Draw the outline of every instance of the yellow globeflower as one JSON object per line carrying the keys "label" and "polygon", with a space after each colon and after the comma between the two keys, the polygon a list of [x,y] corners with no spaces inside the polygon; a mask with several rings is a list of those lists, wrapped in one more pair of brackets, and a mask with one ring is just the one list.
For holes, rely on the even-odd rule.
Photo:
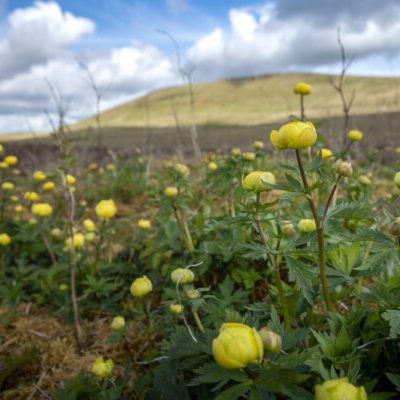
{"label": "yellow globeflower", "polygon": [[174,168],[177,173],[183,176],[187,176],[189,173],[189,168],[186,166],[182,164],[178,163],[179,164],[176,164]]}
{"label": "yellow globeflower", "polygon": [[111,329],[116,331],[120,331],[124,329],[125,327],[125,321],[124,317],[120,316],[115,316],[117,317],[114,317],[112,322],[111,325]]}
{"label": "yellow globeflower", "polygon": [[97,163],[91,163],[90,165],[89,163],[88,169],[94,171],[92,170],[96,170],[98,167]]}
{"label": "yellow globeflower", "polygon": [[3,182],[1,186],[3,190],[10,190],[14,189],[14,184],[10,182]]}
{"label": "yellow globeflower", "polygon": [[396,186],[400,189],[400,171],[396,173],[394,177],[394,181]]}
{"label": "yellow globeflower", "polygon": [[75,233],[73,236],[73,242],[71,239],[71,237],[70,237],[65,241],[65,245],[67,249],[67,250],[71,250],[72,246],[72,243],[75,248],[80,248],[84,247],[85,242],[85,238],[83,234],[81,233]]}
{"label": "yellow globeflower", "polygon": [[208,165],[208,169],[212,171],[214,171],[218,169],[218,165],[214,162],[210,162]]}
{"label": "yellow globeflower", "polygon": [[97,357],[95,361],[92,366],[92,373],[97,376],[101,378],[106,378],[112,373],[113,367],[113,361],[110,359],[106,361],[103,360],[103,357]]}
{"label": "yellow globeflower", "polygon": [[40,197],[39,196],[36,192],[27,192],[24,194],[24,198],[29,201],[33,202],[39,200]]}
{"label": "yellow globeflower", "polygon": [[178,268],[171,272],[171,279],[173,283],[178,284],[186,284],[191,283],[194,281],[195,277],[194,273],[189,269],[185,268]]}
{"label": "yellow globeflower", "polygon": [[112,163],[110,163],[106,165],[106,169],[109,171],[114,171],[115,169],[115,165]]}
{"label": "yellow globeflower", "polygon": [[12,171],[13,175],[16,175],[17,176],[21,175],[21,171],[18,169],[13,169]]}
{"label": "yellow globeflower", "polygon": [[53,228],[51,231],[51,235],[55,237],[60,237],[62,235],[62,231],[58,228]]}
{"label": "yellow globeflower", "polygon": [[4,146],[0,144],[0,154],[4,152]]}
{"label": "yellow globeflower", "polygon": [[89,242],[91,242],[95,240],[96,236],[94,232],[89,232],[85,234],[85,240]]}
{"label": "yellow globeflower", "polygon": [[357,142],[362,140],[363,136],[363,133],[361,131],[357,130],[352,130],[348,132],[348,139],[353,142]]}
{"label": "yellow globeflower", "polygon": [[4,161],[0,162],[0,169],[6,169],[10,166],[5,162]]}
{"label": "yellow globeflower", "polygon": [[359,176],[358,180],[360,184],[364,186],[368,186],[372,183],[370,178],[369,177],[365,175],[360,175],[362,176]]}
{"label": "yellow globeflower", "polygon": [[14,202],[18,202],[19,201],[19,197],[15,195],[11,195],[13,196],[10,196],[10,200]]}
{"label": "yellow globeflower", "polygon": [[305,95],[309,95],[311,92],[312,87],[308,84],[303,82],[299,82],[294,86],[293,90],[295,94]]}
{"label": "yellow globeflower", "polygon": [[137,224],[140,229],[147,230],[151,228],[151,221],[146,219],[140,219]]}
{"label": "yellow globeflower", "polygon": [[180,304],[171,304],[169,307],[170,312],[173,314],[177,314],[177,315],[182,313],[184,306]]}
{"label": "yellow globeflower", "polygon": [[176,187],[168,186],[164,191],[164,193],[167,197],[172,198],[176,197],[178,194],[178,189]]}
{"label": "yellow globeflower", "polygon": [[307,148],[314,145],[317,139],[317,134],[314,126],[311,122],[307,122],[295,121],[296,122],[291,122],[282,126],[279,131],[273,130],[270,135],[270,140],[274,147],[278,149],[302,149]]}
{"label": "yellow globeflower", "polygon": [[253,144],[254,149],[256,150],[260,150],[264,148],[264,143],[261,141],[255,141]]}
{"label": "yellow globeflower", "polygon": [[47,216],[51,215],[53,210],[51,205],[47,203],[34,203],[31,208],[32,214],[43,217],[47,217]]}
{"label": "yellow globeflower", "polygon": [[1,233],[0,236],[0,245],[2,246],[6,246],[10,244],[12,240],[10,236],[6,233]]}
{"label": "yellow globeflower", "polygon": [[219,336],[213,340],[212,347],[212,352],[216,361],[222,368],[231,369],[237,369],[246,367],[248,363],[261,364],[264,352],[262,339],[256,329],[240,323],[225,323],[221,325]]}
{"label": "yellow globeflower", "polygon": [[322,148],[320,152],[321,156],[321,158],[325,160],[326,159],[332,159],[334,157],[333,153],[330,149],[324,148]]}
{"label": "yellow globeflower", "polygon": [[367,400],[367,395],[363,386],[359,387],[354,386],[349,382],[348,378],[342,378],[338,379],[330,380],[324,382],[322,385],[316,385],[315,390],[315,400]]}
{"label": "yellow globeflower", "polygon": [[85,219],[83,222],[83,224],[85,228],[88,232],[94,232],[96,230],[96,226],[94,222],[90,219]]}
{"label": "yellow globeflower", "polygon": [[22,213],[24,211],[24,207],[21,205],[17,205],[14,207],[14,211],[17,213]]}
{"label": "yellow globeflower", "polygon": [[49,181],[44,183],[43,183],[42,187],[44,191],[50,191],[54,190],[55,186],[54,182]]}
{"label": "yellow globeflower", "polygon": [[153,287],[152,283],[147,276],[144,275],[143,277],[135,279],[131,285],[130,290],[131,294],[135,297],[142,297],[149,293],[153,290]]}
{"label": "yellow globeflower", "polygon": [[97,204],[95,209],[97,216],[101,218],[108,219],[114,217],[117,211],[117,208],[114,201],[111,199],[107,200],[102,200]]}
{"label": "yellow globeflower", "polygon": [[254,161],[256,157],[256,154],[252,152],[245,152],[242,154],[243,160],[248,161]]}
{"label": "yellow globeflower", "polygon": [[17,164],[18,160],[18,158],[17,157],[13,155],[10,155],[5,157],[4,162],[9,166]]}
{"label": "yellow globeflower", "polygon": [[250,173],[242,178],[242,186],[245,190],[252,191],[261,192],[271,190],[265,184],[275,184],[276,182],[274,175],[270,172],[259,171],[255,171]]}
{"label": "yellow globeflower", "polygon": [[70,185],[74,185],[76,183],[76,179],[73,175],[67,174],[65,178],[67,183]]}
{"label": "yellow globeflower", "polygon": [[42,181],[46,179],[46,176],[42,171],[38,170],[33,173],[33,178],[37,181]]}
{"label": "yellow globeflower", "polygon": [[239,157],[241,154],[241,149],[238,147],[234,148],[231,151],[232,158],[233,157]]}
{"label": "yellow globeflower", "polygon": [[316,230],[317,228],[314,219],[303,219],[299,221],[298,228],[301,233],[310,233]]}
{"label": "yellow globeflower", "polygon": [[396,153],[396,154],[400,155],[400,147],[396,147],[395,151]]}

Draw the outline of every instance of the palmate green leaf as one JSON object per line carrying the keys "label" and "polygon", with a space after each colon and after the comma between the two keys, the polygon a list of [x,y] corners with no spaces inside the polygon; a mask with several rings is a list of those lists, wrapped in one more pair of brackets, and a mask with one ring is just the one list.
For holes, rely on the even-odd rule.
{"label": "palmate green leaf", "polygon": [[349,276],[352,270],[360,256],[361,250],[361,246],[357,241],[351,244],[346,246],[340,246],[327,251],[328,260],[332,263],[334,267],[338,269]]}
{"label": "palmate green leaf", "polygon": [[395,385],[398,391],[400,391],[400,375],[398,374],[391,373],[387,372],[386,375],[391,382]]}
{"label": "palmate green leaf", "polygon": [[232,370],[222,368],[214,362],[210,362],[194,370],[195,374],[199,375],[194,378],[190,384],[190,386],[195,386],[204,383],[218,383],[221,381],[231,381],[243,383],[248,383],[249,379],[247,375],[240,369]]}
{"label": "palmate green leaf", "polygon": [[327,218],[341,218],[362,219],[371,219],[371,221],[376,214],[372,212],[370,203],[342,203],[337,205],[330,207],[327,214]]}
{"label": "palmate green leaf", "polygon": [[233,386],[219,394],[215,399],[216,400],[234,400],[238,399],[250,391],[251,387],[249,384],[239,384]]}
{"label": "palmate green leaf", "polygon": [[353,241],[370,241],[379,242],[380,246],[385,245],[389,248],[397,249],[396,243],[392,238],[386,235],[380,231],[379,230],[371,229],[361,229],[355,233],[352,237]]}
{"label": "palmate green leaf", "polygon": [[400,310],[386,310],[382,315],[383,318],[389,323],[390,327],[390,336],[393,338],[398,338],[400,335]]}

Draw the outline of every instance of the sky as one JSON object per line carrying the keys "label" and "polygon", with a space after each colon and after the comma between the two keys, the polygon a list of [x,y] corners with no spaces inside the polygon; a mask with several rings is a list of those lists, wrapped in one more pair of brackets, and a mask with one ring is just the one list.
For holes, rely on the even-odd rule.
{"label": "sky", "polygon": [[[178,69],[191,70],[194,82],[262,74],[298,71],[335,74],[340,72],[337,32],[338,26],[347,52],[354,60],[349,71],[352,75],[400,76],[400,0],[394,0],[160,0],[0,0],[0,132],[41,131],[49,129],[51,119],[56,120],[56,108],[49,91],[49,82],[63,103],[68,123],[76,121],[95,113],[95,94],[91,86],[87,70],[93,78],[101,96],[101,108],[106,109],[156,89],[184,83]],[[176,44],[179,48],[179,64],[177,59]]]}

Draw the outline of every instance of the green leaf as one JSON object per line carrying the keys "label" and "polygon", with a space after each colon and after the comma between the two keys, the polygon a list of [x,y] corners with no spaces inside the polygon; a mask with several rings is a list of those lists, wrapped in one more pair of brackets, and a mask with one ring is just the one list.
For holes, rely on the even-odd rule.
{"label": "green leaf", "polygon": [[400,336],[400,310],[388,310],[382,314],[382,316],[385,320],[389,322],[390,328],[390,335],[392,338],[396,338]]}
{"label": "green leaf", "polygon": [[247,384],[239,384],[231,387],[218,395],[215,400],[235,400],[237,399],[248,392],[249,392],[250,388],[251,387]]}

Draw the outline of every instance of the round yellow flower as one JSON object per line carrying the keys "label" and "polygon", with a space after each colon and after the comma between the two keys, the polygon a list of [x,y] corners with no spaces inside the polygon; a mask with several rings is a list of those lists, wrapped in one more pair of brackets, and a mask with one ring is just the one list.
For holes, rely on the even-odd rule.
{"label": "round yellow flower", "polygon": [[92,171],[97,169],[98,167],[97,163],[91,163],[90,165],[89,163],[88,169]]}
{"label": "round yellow flower", "polygon": [[12,174],[17,176],[21,175],[21,171],[18,169],[13,169],[12,172]]}
{"label": "round yellow flower", "polygon": [[182,313],[184,306],[180,304],[171,304],[169,307],[169,309],[172,314],[176,314],[178,315]]}
{"label": "round yellow flower", "polygon": [[0,144],[0,153],[1,155],[4,151],[4,146]]}
{"label": "round yellow flower", "polygon": [[60,237],[62,235],[62,231],[58,228],[53,228],[51,231],[51,235],[55,237]]}
{"label": "round yellow flower", "polygon": [[73,175],[67,174],[65,178],[66,182],[70,185],[74,185],[76,183],[76,179]]}
{"label": "round yellow flower", "polygon": [[212,171],[214,171],[218,169],[218,165],[214,162],[210,162],[208,165],[208,169]]}
{"label": "round yellow flower", "polygon": [[171,272],[171,279],[173,283],[178,284],[182,284],[180,285],[191,283],[194,281],[195,277],[194,273],[189,269],[185,268],[178,268]]}
{"label": "round yellow flower", "polygon": [[324,148],[322,148],[320,152],[321,156],[321,158],[325,160],[328,159],[332,159],[334,157],[333,153],[330,149]]}
{"label": "round yellow flower", "polygon": [[17,213],[22,213],[24,211],[24,207],[21,205],[17,205],[14,207],[14,211]]}
{"label": "round yellow flower", "polygon": [[396,154],[400,155],[400,147],[396,147],[395,151],[396,153]]}
{"label": "round yellow flower", "polygon": [[91,242],[95,240],[96,236],[94,232],[89,232],[85,234],[85,240],[89,242]]}
{"label": "round yellow flower", "polygon": [[316,385],[315,390],[315,400],[367,400],[367,395],[365,391],[364,387],[357,387],[353,385],[349,382],[348,378],[340,378],[342,379],[337,379],[325,381],[322,385]]}
{"label": "round yellow flower", "polygon": [[18,202],[19,201],[19,197],[15,195],[11,195],[13,196],[10,196],[10,200],[14,202]]}
{"label": "round yellow flower", "polygon": [[55,186],[54,182],[49,181],[44,183],[43,183],[42,187],[44,191],[49,191],[54,190]]}
{"label": "round yellow flower", "polygon": [[305,95],[309,95],[311,92],[312,87],[308,84],[303,82],[299,82],[294,86],[293,90],[295,94]]}
{"label": "round yellow flower", "polygon": [[107,200],[102,200],[97,204],[95,209],[97,216],[101,218],[108,219],[114,217],[117,212],[117,208],[114,201],[111,199]]}
{"label": "round yellow flower", "polygon": [[13,155],[10,155],[5,157],[4,162],[9,166],[10,166],[14,165],[18,163],[18,159],[17,157]]}
{"label": "round yellow flower", "polygon": [[74,248],[80,249],[78,248],[83,248],[85,243],[85,238],[83,234],[81,233],[76,233],[73,235],[73,240],[71,240],[72,238],[70,237],[65,241],[65,245],[67,250],[71,250],[73,243]]}
{"label": "round yellow flower", "polygon": [[12,240],[10,236],[6,233],[1,233],[0,236],[0,245],[3,246],[8,246],[11,242]]}
{"label": "round yellow flower", "polygon": [[5,162],[4,161],[0,162],[0,169],[6,169],[10,166]]}
{"label": "round yellow flower", "polygon": [[88,232],[94,232],[96,230],[96,226],[94,222],[90,219],[85,219],[83,222],[83,224],[85,228]]}
{"label": "round yellow flower", "polygon": [[135,279],[131,285],[130,290],[131,294],[135,297],[142,297],[149,293],[153,290],[153,287],[152,283],[147,276],[144,275],[143,277]]}
{"label": "round yellow flower", "polygon": [[63,283],[61,284],[60,284],[58,288],[59,288],[60,291],[66,291],[69,287],[67,284]]}
{"label": "round yellow flower", "polygon": [[396,173],[394,177],[394,181],[396,186],[400,189],[400,171]]}
{"label": "round yellow flower", "polygon": [[151,228],[151,222],[149,220],[145,219],[140,219],[137,224],[139,228],[143,230],[147,230]]}
{"label": "round yellow flower", "polygon": [[276,182],[274,175],[270,172],[258,171],[254,171],[249,173],[249,174],[242,178],[242,186],[245,190],[252,191],[261,192],[271,190],[265,184],[275,184]]}
{"label": "round yellow flower", "polygon": [[124,317],[120,316],[115,316],[117,317],[114,317],[112,322],[111,325],[111,329],[115,331],[120,331],[124,329],[125,327],[125,321]]}
{"label": "round yellow flower", "polygon": [[264,143],[261,141],[255,141],[253,144],[254,149],[256,150],[260,150],[264,148]]}
{"label": "round yellow flower", "polygon": [[348,139],[353,142],[357,142],[362,140],[363,136],[363,133],[361,131],[357,130],[352,130],[348,132]]}
{"label": "round yellow flower", "polygon": [[52,206],[50,204],[46,203],[36,203],[32,205],[31,210],[32,214],[43,217],[46,217],[52,214],[53,210]]}
{"label": "round yellow flower", "polygon": [[303,219],[299,221],[298,228],[301,233],[309,233],[314,232],[317,228],[314,219]]}
{"label": "round yellow flower", "polygon": [[109,171],[114,171],[115,169],[115,165],[112,163],[110,163],[106,165],[106,169]]}
{"label": "round yellow flower", "polygon": [[3,182],[1,186],[3,190],[10,190],[14,189],[14,184],[10,182]]}
{"label": "round yellow flower", "polygon": [[300,121],[291,122],[282,126],[279,131],[273,130],[270,135],[270,140],[274,147],[278,149],[302,149],[310,147],[314,145],[317,139],[317,134],[314,125],[310,122],[305,123]]}
{"label": "round yellow flower", "polygon": [[256,157],[256,154],[252,152],[244,152],[242,156],[243,158],[243,160],[248,161],[254,161]]}
{"label": "round yellow flower", "polygon": [[37,181],[42,181],[46,179],[46,175],[41,171],[35,171],[33,174],[33,178]]}
{"label": "round yellow flower", "polygon": [[222,368],[233,369],[244,368],[250,363],[257,364],[261,364],[264,352],[262,339],[256,329],[240,323],[225,323],[221,325],[219,336],[213,340],[212,347],[212,352],[216,361]]}
{"label": "round yellow flower", "polygon": [[24,194],[24,198],[29,201],[33,202],[39,200],[40,196],[35,192],[27,192]]}
{"label": "round yellow flower", "polygon": [[358,180],[360,184],[364,186],[368,186],[372,183],[370,178],[369,177],[365,175],[360,175],[362,176],[359,176]]}
{"label": "round yellow flower", "polygon": [[176,197],[178,194],[178,189],[176,187],[168,186],[164,191],[164,193],[167,197],[172,198]]}
{"label": "round yellow flower", "polygon": [[103,357],[97,357],[95,361],[92,366],[92,373],[97,376],[103,379],[108,377],[112,373],[113,367],[113,361],[110,359],[104,362]]}
{"label": "round yellow flower", "polygon": [[241,154],[241,149],[238,147],[234,148],[231,151],[231,152],[232,157],[236,157],[235,158],[240,156]]}
{"label": "round yellow flower", "polygon": [[178,163],[179,164],[176,164],[174,168],[177,173],[183,176],[187,176],[189,173],[189,168],[186,166],[182,164]]}

